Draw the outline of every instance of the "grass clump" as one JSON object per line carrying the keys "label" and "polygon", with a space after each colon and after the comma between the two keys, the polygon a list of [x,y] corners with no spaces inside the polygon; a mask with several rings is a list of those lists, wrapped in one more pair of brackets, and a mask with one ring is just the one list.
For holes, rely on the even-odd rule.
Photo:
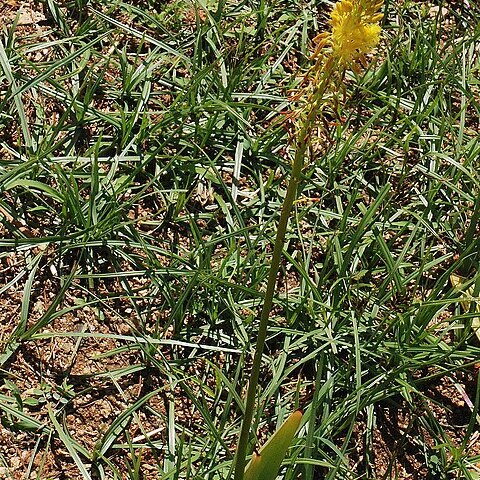
{"label": "grass clump", "polygon": [[[289,135],[282,125],[309,62],[310,41],[324,29],[329,3],[239,2],[65,2],[49,1],[31,6],[39,22],[4,24],[0,52],[0,210],[1,226],[0,389],[2,475],[50,479],[62,471],[69,478],[228,478],[243,410],[244,393],[270,259],[270,251],[291,171]],[[474,285],[473,298],[478,296],[478,32],[478,6],[472,2],[433,4],[409,2],[385,3],[384,36],[377,59],[365,69],[345,75],[345,104],[324,114],[325,134],[312,144],[282,254],[278,292],[274,298],[260,371],[260,389],[249,446],[259,443],[297,407],[304,407],[304,424],[288,453],[281,475],[285,478],[407,478],[414,470],[419,478],[474,478],[478,471],[478,344],[472,325],[477,315],[475,301],[464,312],[461,293]],[[467,279],[462,291],[450,284],[452,273]]]}

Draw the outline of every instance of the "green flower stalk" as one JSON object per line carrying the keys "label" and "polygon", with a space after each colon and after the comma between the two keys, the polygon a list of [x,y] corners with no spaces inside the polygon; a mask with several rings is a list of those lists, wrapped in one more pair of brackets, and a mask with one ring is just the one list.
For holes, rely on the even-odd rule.
{"label": "green flower stalk", "polygon": [[366,55],[379,43],[381,29],[378,23],[383,15],[377,12],[383,4],[383,0],[341,0],[335,4],[330,16],[331,31],[320,34],[315,39],[316,49],[312,58],[315,62],[306,76],[305,86],[296,97],[302,104],[293,111],[293,116],[296,127],[293,142],[295,150],[290,177],[278,225],[260,320],[253,362],[248,385],[244,415],[235,458],[234,480],[243,480],[249,437],[254,411],[261,363],[268,327],[268,321],[273,302],[288,222],[293,205],[296,199],[302,172],[316,127],[324,128],[319,120],[323,109],[330,99],[338,94],[340,82],[333,80],[342,78],[347,68],[354,68],[357,60],[364,61]]}

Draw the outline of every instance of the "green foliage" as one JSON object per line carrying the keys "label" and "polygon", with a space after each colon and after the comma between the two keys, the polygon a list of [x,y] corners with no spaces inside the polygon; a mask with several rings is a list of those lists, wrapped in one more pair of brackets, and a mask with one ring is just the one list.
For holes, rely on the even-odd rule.
{"label": "green foliage", "polygon": [[[288,133],[283,126],[291,92],[300,84],[309,59],[309,41],[319,32],[330,2],[240,1],[217,2],[39,1],[45,19],[36,27],[4,25],[0,45],[0,295],[0,421],[11,442],[24,438],[32,459],[22,472],[15,471],[5,450],[0,448],[0,463],[6,477],[48,478],[47,461],[55,454],[83,478],[229,479],[241,416],[245,386],[270,259],[270,253],[291,164]],[[479,112],[478,3],[438,2],[439,10],[424,2],[390,2],[386,5],[385,36],[376,61],[362,77],[345,79],[348,101],[338,125],[332,111],[333,137],[314,140],[311,163],[306,167],[283,253],[285,257],[261,366],[261,390],[253,428],[262,439],[294,409],[304,407],[304,427],[287,454],[280,474],[285,480],[393,477],[411,447],[419,464],[446,478],[475,478],[479,460],[475,445],[479,398],[475,368],[480,352],[472,324],[476,310],[462,311],[462,294],[449,283],[452,273],[469,279],[466,288],[479,285]],[[396,451],[382,473],[376,461],[380,436],[393,435]],[[449,404],[442,389],[464,398],[464,408]],[[103,417],[102,400],[113,406]],[[398,418],[404,428],[387,429]],[[250,452],[258,440],[250,437]]]}
{"label": "green foliage", "polygon": [[298,410],[291,414],[288,418],[268,440],[258,453],[254,452],[251,460],[245,469],[244,480],[276,480],[281,464],[300,425],[303,414]]}

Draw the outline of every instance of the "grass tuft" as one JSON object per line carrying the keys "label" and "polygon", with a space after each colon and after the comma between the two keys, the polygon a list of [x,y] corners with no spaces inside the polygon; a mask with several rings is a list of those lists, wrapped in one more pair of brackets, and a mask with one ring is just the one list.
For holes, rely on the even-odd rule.
{"label": "grass tuft", "polygon": [[[231,470],[253,346],[276,227],[291,167],[289,139],[283,124],[292,94],[309,65],[310,41],[323,27],[331,2],[174,1],[48,1],[26,3],[42,19],[34,24],[3,24],[0,42],[0,476],[7,478],[52,478],[63,472],[69,478],[227,479]],[[479,343],[475,333],[476,301],[464,312],[461,292],[450,281],[451,274],[463,276],[477,299],[480,288],[479,255],[479,8],[474,1],[428,2],[386,2],[382,45],[373,64],[362,76],[352,73],[345,81],[348,102],[337,125],[332,114],[333,137],[312,141],[311,163],[303,170],[302,187],[287,234],[279,286],[261,366],[262,390],[250,445],[261,444],[296,407],[304,408],[304,425],[286,457],[281,475],[283,479],[388,478],[479,478]],[[19,460],[11,452],[26,452]]]}

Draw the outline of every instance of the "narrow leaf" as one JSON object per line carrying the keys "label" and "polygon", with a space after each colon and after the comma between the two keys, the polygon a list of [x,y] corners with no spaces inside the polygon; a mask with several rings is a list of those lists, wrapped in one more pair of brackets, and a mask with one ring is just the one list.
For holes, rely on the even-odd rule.
{"label": "narrow leaf", "polygon": [[[475,286],[473,285],[466,289],[463,288],[463,284],[467,281],[467,278],[461,276],[454,273],[450,274],[450,280],[453,287],[463,293],[460,303],[464,311],[467,312],[470,310],[470,305],[471,301],[475,301],[476,305],[476,311],[480,313],[480,303],[473,298]],[[474,317],[472,320],[472,328],[478,339],[480,340],[480,317]]]}
{"label": "narrow leaf", "polygon": [[281,464],[294,437],[299,426],[303,415],[302,411],[296,410],[290,416],[283,424],[273,435],[262,448],[258,454],[255,453],[245,470],[244,480],[275,480],[281,467]]}

